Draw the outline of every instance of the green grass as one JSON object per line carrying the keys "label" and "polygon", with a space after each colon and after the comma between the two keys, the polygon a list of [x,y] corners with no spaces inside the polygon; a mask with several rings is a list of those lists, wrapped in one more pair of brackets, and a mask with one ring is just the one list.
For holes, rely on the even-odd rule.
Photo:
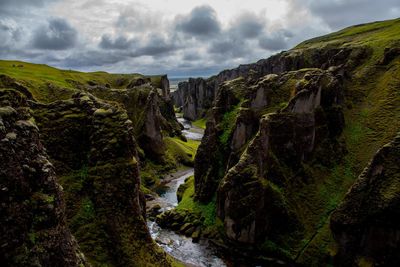
{"label": "green grass", "polygon": [[193,125],[199,128],[203,129],[207,128],[206,127],[207,118],[203,118],[192,122],[192,126]]}
{"label": "green grass", "polygon": [[215,225],[216,221],[216,202],[215,198],[207,204],[203,204],[194,200],[194,177],[192,176],[186,181],[187,185],[187,188],[183,194],[182,199],[179,203],[176,209],[179,210],[188,210],[195,213],[199,213],[205,218],[204,225],[207,226],[211,226]]}
{"label": "green grass", "polygon": [[[71,70],[62,70],[42,64],[36,64],[18,61],[10,61],[0,60],[0,74],[5,74],[17,80],[29,89],[36,100],[48,103],[56,100],[69,99],[73,93],[79,91],[77,84],[85,86],[90,82],[102,85],[108,84],[113,88],[125,88],[130,80],[139,78],[144,76],[140,74],[112,74],[105,72],[88,72],[88,73]],[[156,87],[157,87],[161,80],[161,76],[155,76],[150,77]],[[51,88],[47,85],[51,83]]]}
{"label": "green grass", "polygon": [[187,140],[187,142],[186,142],[182,140],[177,137],[165,137],[164,140],[167,146],[169,152],[170,152],[177,158],[188,158],[193,161],[197,151],[200,141],[192,140]]}
{"label": "green grass", "polygon": [[373,55],[370,60],[375,61],[382,55],[385,48],[396,42],[400,42],[400,19],[389,20],[353,26],[349,27],[337,32],[330,34],[305,41],[294,48],[298,49],[315,48],[329,46],[349,47],[350,46],[368,46],[373,48]]}

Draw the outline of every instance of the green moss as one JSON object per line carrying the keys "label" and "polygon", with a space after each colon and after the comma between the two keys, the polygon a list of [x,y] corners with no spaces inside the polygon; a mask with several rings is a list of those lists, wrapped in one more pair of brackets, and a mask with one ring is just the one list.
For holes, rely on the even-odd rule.
{"label": "green moss", "polygon": [[229,139],[232,133],[236,118],[240,110],[241,103],[240,103],[235,106],[229,111],[224,114],[220,126],[223,132],[222,133],[219,137],[220,142],[225,146],[229,145],[228,144]]}
{"label": "green moss", "polygon": [[192,126],[193,125],[199,128],[205,129],[206,127],[207,118],[203,118],[192,122]]}
{"label": "green moss", "polygon": [[279,257],[287,258],[291,258],[291,253],[287,250],[278,245],[274,242],[270,240],[266,240],[260,247],[262,250],[267,252],[270,254],[275,255]]}
{"label": "green moss", "polygon": [[200,141],[192,140],[187,140],[186,142],[176,137],[167,137],[163,139],[165,143],[167,148],[167,157],[169,156],[171,160],[176,160],[175,164],[177,165],[181,162],[186,165],[190,165],[189,166],[193,165],[193,161],[197,151]]}
{"label": "green moss", "polygon": [[214,198],[213,200],[206,204],[201,203],[194,200],[194,177],[192,176],[186,181],[187,187],[182,196],[182,200],[179,203],[176,209],[178,210],[188,210],[194,213],[199,213],[204,219],[204,226],[211,226],[215,225],[216,221],[216,199]]}

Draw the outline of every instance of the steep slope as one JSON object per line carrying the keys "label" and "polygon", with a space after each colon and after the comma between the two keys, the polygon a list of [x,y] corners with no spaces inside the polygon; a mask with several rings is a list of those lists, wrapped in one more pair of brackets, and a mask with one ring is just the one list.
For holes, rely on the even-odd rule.
{"label": "steep slope", "polygon": [[[24,266],[37,263],[46,266],[76,266],[89,263],[94,266],[170,266],[175,263],[151,239],[145,220],[145,202],[139,174],[140,165],[146,166],[148,161],[174,168],[178,162],[165,162],[169,147],[164,145],[164,136],[180,135],[180,127],[173,113],[173,108],[169,101],[168,88],[155,88],[151,80],[167,87],[166,77],[152,77],[121,75],[111,75],[104,73],[89,74],[74,72],[74,80],[68,78],[69,71],[62,71],[45,66],[23,63],[19,66],[10,61],[1,61],[0,86],[10,97],[4,99],[1,106],[2,113],[15,121],[2,121],[3,141],[16,147],[2,146],[2,157],[9,160],[2,163],[2,187],[7,191],[3,202],[8,212],[2,218],[2,235],[4,242],[2,257],[12,265]],[[18,233],[18,240],[13,238],[6,231],[15,228]],[[142,142],[143,150],[136,144],[135,136]],[[9,158],[5,153],[8,149],[16,153]],[[160,147],[145,147],[149,141]],[[26,112],[17,116],[14,110]],[[21,178],[10,181],[14,174]],[[16,166],[21,160],[25,165]],[[58,182],[65,192],[62,194]],[[11,102],[14,109],[7,107]],[[118,88],[111,88],[111,84]],[[13,133],[7,132],[15,129]]]}
{"label": "steep slope", "polygon": [[0,89],[0,157],[1,211],[1,225],[0,236],[1,240],[0,257],[3,266],[89,266],[69,230],[66,223],[65,204],[61,187],[58,182],[53,165],[49,162],[49,158],[39,138],[39,131],[30,112],[24,95],[15,90],[9,89]]}
{"label": "steep slope", "polygon": [[339,265],[348,265],[359,264],[363,262],[372,266],[396,266],[400,261],[400,256],[398,252],[400,245],[400,239],[399,235],[400,231],[399,211],[400,201],[400,133],[394,140],[381,148],[375,155],[370,163],[364,170],[346,195],[343,201],[331,216],[331,228],[335,239],[338,243],[339,249],[336,259]]}
{"label": "steep slope", "polygon": [[31,107],[41,132],[41,136],[49,154],[57,169],[60,176],[60,181],[66,191],[67,219],[71,229],[89,260],[96,265],[106,264],[114,266],[132,266],[151,265],[168,266],[163,253],[157,249],[149,236],[145,222],[144,198],[140,190],[139,162],[133,132],[132,123],[125,112],[109,104],[105,104],[90,95],[79,93],[72,96],[71,100],[59,101],[49,104],[38,104],[32,103]]}
{"label": "steep slope", "polygon": [[36,101],[43,103],[49,103],[53,101],[69,99],[74,94],[78,92],[87,92],[105,101],[124,108],[133,124],[135,138],[138,142],[139,156],[147,187],[159,183],[159,178],[169,171],[176,168],[187,161],[179,160],[186,155],[176,155],[176,145],[172,142],[165,142],[164,137],[170,137],[183,138],[181,132],[181,126],[176,119],[169,90],[169,82],[166,75],[154,76],[146,76],[139,74],[111,74],[103,72],[86,73],[68,70],[61,70],[47,66],[15,61],[0,61],[0,87],[16,87]]}
{"label": "steep slope", "polygon": [[380,147],[392,140],[400,128],[400,19],[351,27],[330,35],[304,42],[293,49],[253,64],[222,72],[217,77],[221,79],[235,78],[216,87],[214,103],[210,113],[205,134],[195,159],[195,198],[202,203],[216,202],[217,219],[223,222],[222,236],[224,245],[235,251],[260,257],[273,256],[307,266],[318,266],[329,263],[336,252],[329,225],[329,217],[359,174]]}

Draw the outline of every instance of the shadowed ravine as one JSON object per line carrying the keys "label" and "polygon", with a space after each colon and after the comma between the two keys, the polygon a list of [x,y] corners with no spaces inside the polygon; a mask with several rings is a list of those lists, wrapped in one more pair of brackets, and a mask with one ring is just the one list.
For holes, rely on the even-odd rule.
{"label": "shadowed ravine", "polygon": [[[218,266],[226,266],[222,260],[215,255],[215,251],[209,246],[208,242],[203,240],[198,243],[193,243],[191,238],[176,233],[170,230],[160,228],[156,222],[148,220],[147,224],[152,237],[167,253],[189,266],[209,267]],[[169,175],[171,178],[158,193],[159,193],[159,197],[147,203],[148,207],[157,204],[162,207],[161,211],[169,210],[177,206],[178,202],[176,193],[180,185],[184,183],[185,179],[195,174],[193,168],[188,168]],[[183,131],[184,135],[189,139],[196,140],[201,140],[203,133],[202,129],[194,127],[187,121],[182,118],[178,118],[178,121],[183,124],[185,128]]]}

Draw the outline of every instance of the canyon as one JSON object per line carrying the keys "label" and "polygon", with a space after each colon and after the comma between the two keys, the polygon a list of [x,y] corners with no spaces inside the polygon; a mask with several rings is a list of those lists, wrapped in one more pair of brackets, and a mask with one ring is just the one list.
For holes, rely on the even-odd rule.
{"label": "canyon", "polygon": [[400,19],[351,26],[335,33],[305,41],[292,49],[254,63],[223,71],[209,78],[191,78],[179,84],[172,93],[167,75],[113,74],[102,72],[83,73],[24,62],[0,61],[0,157],[1,197],[0,260],[7,266],[208,266],[250,266],[395,266],[399,264],[400,234],[399,220],[400,188]]}

